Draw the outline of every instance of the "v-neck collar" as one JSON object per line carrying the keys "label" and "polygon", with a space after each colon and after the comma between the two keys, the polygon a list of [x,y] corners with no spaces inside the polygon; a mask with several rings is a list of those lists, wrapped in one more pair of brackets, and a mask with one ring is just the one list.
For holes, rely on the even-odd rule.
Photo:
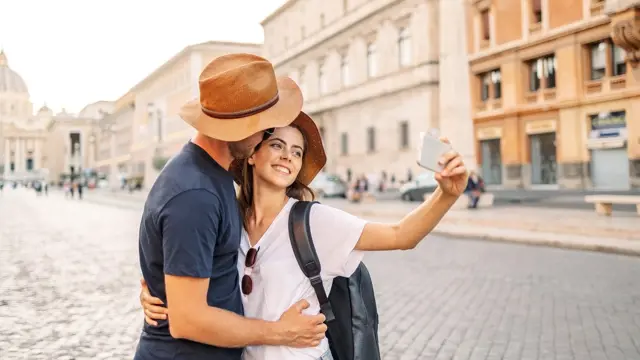
{"label": "v-neck collar", "polygon": [[[281,219],[283,215],[292,205],[296,200],[290,197],[287,202],[276,216],[267,229],[257,242],[253,247],[263,247],[268,245],[267,239],[273,239],[273,237],[268,237],[277,224]],[[242,233],[241,250],[245,256],[251,247],[249,234],[243,226],[242,229]]]}

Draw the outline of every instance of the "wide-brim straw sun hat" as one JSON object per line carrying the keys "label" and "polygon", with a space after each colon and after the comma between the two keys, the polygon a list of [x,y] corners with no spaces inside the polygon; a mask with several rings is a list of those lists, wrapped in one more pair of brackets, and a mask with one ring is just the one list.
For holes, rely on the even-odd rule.
{"label": "wide-brim straw sun hat", "polygon": [[264,58],[251,54],[238,53],[221,56],[211,61],[203,70],[199,78],[200,97],[187,102],[179,111],[180,117],[199,132],[212,138],[227,141],[239,141],[265,129],[288,126],[299,114],[302,108],[303,98],[300,89],[294,81],[287,77],[277,77],[271,63]]}

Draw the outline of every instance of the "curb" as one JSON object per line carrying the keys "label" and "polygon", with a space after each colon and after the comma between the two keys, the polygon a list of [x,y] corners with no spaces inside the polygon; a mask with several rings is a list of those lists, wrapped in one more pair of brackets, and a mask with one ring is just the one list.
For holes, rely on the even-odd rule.
{"label": "curb", "polygon": [[[612,245],[608,245],[604,243],[582,243],[569,241],[555,240],[541,237],[538,233],[528,230],[520,230],[527,235],[520,237],[494,233],[499,228],[486,228],[486,231],[461,231],[453,229],[439,229],[440,226],[448,227],[447,224],[441,224],[432,230],[431,234],[448,238],[453,238],[480,241],[487,241],[514,244],[528,246],[536,246],[561,249],[593,252],[638,257],[640,257],[640,247],[636,249]],[[143,202],[135,200],[120,200],[110,201],[106,199],[100,199],[96,197],[88,197],[82,200],[93,203],[132,210],[142,210]],[[396,216],[392,213],[382,213],[364,209],[361,211],[351,211],[343,208],[341,209],[357,216],[377,218],[388,216]],[[633,240],[616,239],[620,241],[635,241]]]}
{"label": "curb", "polygon": [[[478,231],[474,232],[458,231],[451,229],[443,230],[438,228],[440,225],[431,231],[431,234],[445,237],[472,240],[488,241],[504,243],[517,244],[529,246],[537,246],[561,249],[585,251],[629,256],[640,257],[640,247],[637,249],[604,244],[584,243],[549,239],[536,236],[536,232],[529,230],[519,230],[530,236],[520,237],[491,233],[494,230],[499,228],[488,227],[482,232]],[[341,209],[357,216],[378,218],[386,216],[400,216],[393,213],[383,214],[369,210],[364,209],[361,211],[347,211],[351,209]],[[619,241],[633,241],[635,240],[615,239]],[[586,237],[583,235],[575,235],[577,236]]]}
{"label": "curb", "polygon": [[532,237],[524,239],[494,234],[469,233],[452,231],[445,231],[434,229],[432,234],[444,237],[481,241],[487,241],[501,243],[506,243],[527,246],[535,246],[568,250],[583,251],[627,256],[640,257],[640,250],[633,249],[601,244],[585,244],[566,242],[559,240],[541,239]]}

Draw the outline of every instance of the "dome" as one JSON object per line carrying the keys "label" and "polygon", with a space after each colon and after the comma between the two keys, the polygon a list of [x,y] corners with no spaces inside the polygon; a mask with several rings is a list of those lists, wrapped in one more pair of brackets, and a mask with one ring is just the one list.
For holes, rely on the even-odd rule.
{"label": "dome", "polygon": [[21,76],[14,71],[9,67],[7,58],[4,51],[0,50],[0,93],[28,93],[28,89],[24,81]]}

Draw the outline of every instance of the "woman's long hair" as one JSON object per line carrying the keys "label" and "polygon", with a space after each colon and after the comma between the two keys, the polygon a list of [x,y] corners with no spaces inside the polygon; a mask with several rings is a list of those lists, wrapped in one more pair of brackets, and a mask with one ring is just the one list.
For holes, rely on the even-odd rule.
{"label": "woman's long hair", "polygon": [[[254,192],[253,183],[254,178],[253,173],[253,167],[248,163],[248,159],[243,160],[242,179],[242,184],[237,198],[240,210],[243,217],[243,225],[247,230],[248,220],[253,214],[253,196]],[[286,189],[286,196],[299,200],[314,200],[315,196],[312,190],[297,179]],[[307,148],[308,143],[304,133],[300,128],[294,125],[289,125],[299,130],[303,137],[304,143],[304,151],[302,161],[303,165],[306,160]],[[262,143],[259,143],[253,152],[258,151]]]}

